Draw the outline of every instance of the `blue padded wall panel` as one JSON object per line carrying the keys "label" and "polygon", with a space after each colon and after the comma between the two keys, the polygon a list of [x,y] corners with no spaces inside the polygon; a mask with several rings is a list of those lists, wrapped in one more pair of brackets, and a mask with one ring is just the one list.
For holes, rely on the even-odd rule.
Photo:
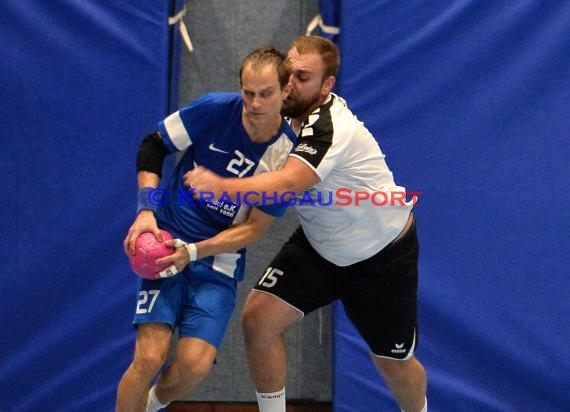
{"label": "blue padded wall panel", "polygon": [[1,224],[3,228],[0,246],[4,268],[0,281],[0,322],[3,331],[0,337],[0,410],[11,411],[107,411],[113,408],[117,382],[132,357],[133,335],[130,325],[135,298],[134,280],[122,250],[122,240],[134,217],[136,192],[135,154],[140,140],[168,112],[169,30],[167,22],[171,2],[114,2],[71,0],[55,2],[24,1],[0,4],[1,91],[2,135],[0,139],[0,164],[2,180]]}
{"label": "blue padded wall panel", "polygon": [[[410,190],[423,192],[415,212],[420,236],[420,344],[418,355],[428,370],[430,411],[570,411],[569,332],[566,319],[570,309],[570,262],[568,204],[570,105],[570,3],[562,1],[405,1],[341,1],[339,42],[343,62],[337,90],[378,138],[398,182]],[[335,411],[398,410],[368,360],[364,344],[338,305],[335,309]]]}

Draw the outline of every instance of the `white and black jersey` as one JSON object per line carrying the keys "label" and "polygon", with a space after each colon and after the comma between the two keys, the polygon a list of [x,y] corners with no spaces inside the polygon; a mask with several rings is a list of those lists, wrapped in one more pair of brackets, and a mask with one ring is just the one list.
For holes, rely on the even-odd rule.
{"label": "white and black jersey", "polygon": [[412,208],[412,202],[405,200],[405,188],[396,185],[378,143],[366,128],[347,107],[343,99],[332,93],[324,104],[312,113],[302,127],[296,147],[290,156],[295,156],[312,168],[321,181],[307,192],[298,195],[296,208],[303,228],[310,243],[321,256],[339,266],[347,266],[375,255],[398,236],[406,224]]}

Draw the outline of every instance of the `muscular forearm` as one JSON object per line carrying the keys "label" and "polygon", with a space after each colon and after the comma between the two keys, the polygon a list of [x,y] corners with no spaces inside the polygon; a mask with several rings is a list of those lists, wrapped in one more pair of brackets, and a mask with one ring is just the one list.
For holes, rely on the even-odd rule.
{"label": "muscular forearm", "polygon": [[158,187],[158,186],[160,182],[160,177],[156,174],[152,172],[144,171],[139,171],[137,175],[138,186],[139,188],[148,187]]}
{"label": "muscular forearm", "polygon": [[254,243],[261,238],[274,219],[265,217],[263,221],[257,222],[245,222],[229,228],[221,232],[217,235],[211,238],[195,243],[198,251],[198,259],[222,253],[231,253]]}
{"label": "muscular forearm", "polygon": [[221,185],[224,192],[229,194],[233,199],[237,198],[238,191],[242,196],[246,193],[251,192],[264,193],[270,195],[276,194],[280,197],[285,194],[294,193],[300,193],[317,184],[320,180],[316,173],[300,160],[293,158],[289,158],[283,169],[277,171],[267,172],[251,177],[240,179],[236,178],[228,179],[221,179]]}
{"label": "muscular forearm", "polygon": [[239,193],[240,197],[249,192],[260,193],[275,193],[282,194],[288,192],[298,193],[299,189],[294,183],[281,173],[275,172],[268,172],[247,178],[232,178],[222,179],[221,187],[224,193],[226,193],[233,199],[237,198]]}

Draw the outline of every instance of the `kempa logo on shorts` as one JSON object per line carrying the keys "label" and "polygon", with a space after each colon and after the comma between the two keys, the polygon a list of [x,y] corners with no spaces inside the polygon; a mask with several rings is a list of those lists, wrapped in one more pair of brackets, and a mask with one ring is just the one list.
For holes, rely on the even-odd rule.
{"label": "kempa logo on shorts", "polygon": [[404,353],[408,350],[404,348],[404,343],[398,344],[396,342],[395,347],[396,348],[391,349],[391,353]]}
{"label": "kempa logo on shorts", "polygon": [[223,150],[216,147],[215,147],[213,143],[211,143],[208,148],[212,151],[218,152],[226,154],[230,153],[228,152]]}
{"label": "kempa logo on shorts", "polygon": [[310,146],[305,143],[302,143],[295,148],[295,152],[305,152],[309,154],[314,155],[317,153],[317,150]]}

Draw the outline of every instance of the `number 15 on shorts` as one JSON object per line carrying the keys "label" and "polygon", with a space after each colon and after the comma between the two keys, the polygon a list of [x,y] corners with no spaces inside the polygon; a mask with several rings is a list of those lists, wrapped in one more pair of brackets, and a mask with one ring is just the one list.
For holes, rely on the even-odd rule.
{"label": "number 15 on shorts", "polygon": [[280,270],[275,268],[269,267],[268,267],[265,273],[260,280],[258,284],[263,287],[270,288],[274,286],[278,280],[279,279],[275,276],[277,275],[282,276],[283,272]]}

